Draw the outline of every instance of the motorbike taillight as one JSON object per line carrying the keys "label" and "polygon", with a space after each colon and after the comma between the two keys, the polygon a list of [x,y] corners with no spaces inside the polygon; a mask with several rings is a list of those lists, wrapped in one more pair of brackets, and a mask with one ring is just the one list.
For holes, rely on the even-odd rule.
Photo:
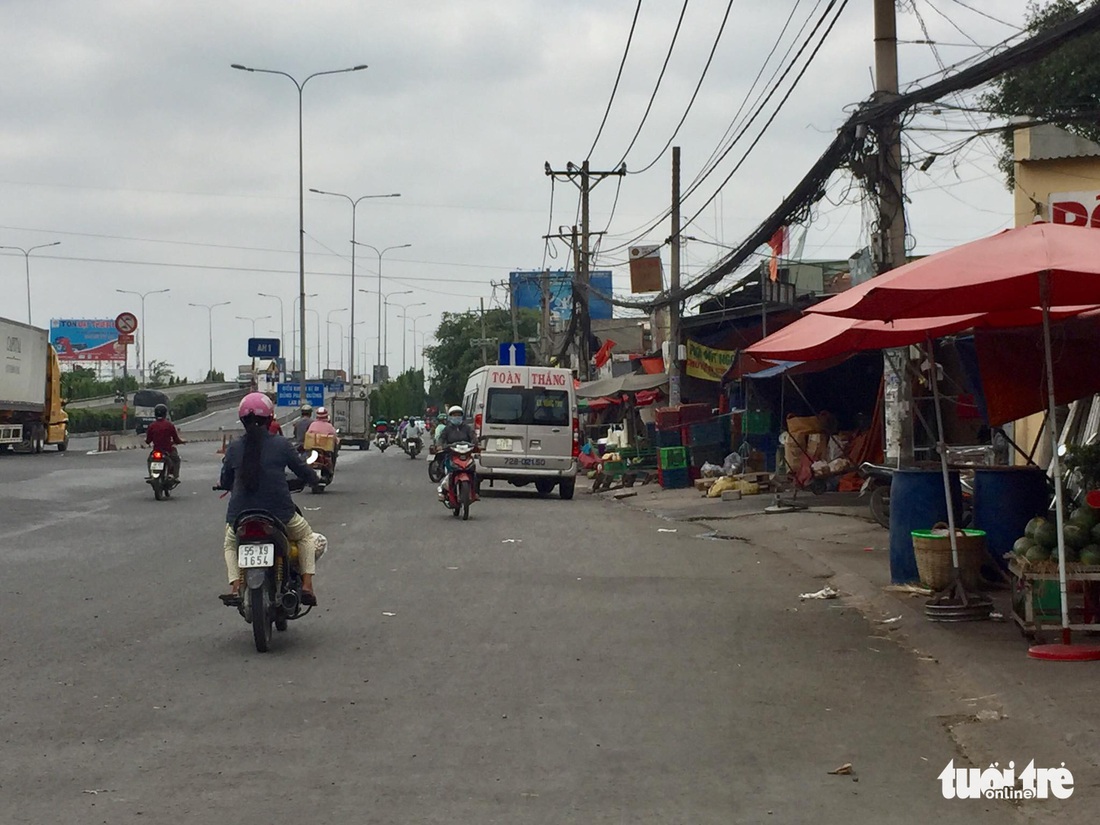
{"label": "motorbike taillight", "polygon": [[163,458],[163,454],[159,451],[154,451],[152,454],[152,459],[155,460],[160,460]]}
{"label": "motorbike taillight", "polygon": [[238,526],[237,532],[238,538],[247,540],[264,538],[271,534],[271,528],[267,523],[259,520],[252,520],[244,522]]}

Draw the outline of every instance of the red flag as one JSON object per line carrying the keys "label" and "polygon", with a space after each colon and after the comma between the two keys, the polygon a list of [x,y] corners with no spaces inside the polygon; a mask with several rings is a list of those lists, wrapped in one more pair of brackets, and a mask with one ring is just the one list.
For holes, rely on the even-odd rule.
{"label": "red flag", "polygon": [[768,242],[768,246],[772,249],[772,256],[769,262],[769,276],[772,281],[777,281],[778,275],[778,258],[789,251],[789,234],[787,226],[781,226],[773,235]]}
{"label": "red flag", "polygon": [[611,358],[611,351],[616,343],[608,338],[603,344],[594,356],[594,364],[597,369],[601,368]]}

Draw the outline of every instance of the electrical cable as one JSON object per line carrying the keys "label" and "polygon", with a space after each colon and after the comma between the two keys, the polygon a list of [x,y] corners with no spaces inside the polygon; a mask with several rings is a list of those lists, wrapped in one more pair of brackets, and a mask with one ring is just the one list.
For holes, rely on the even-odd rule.
{"label": "electrical cable", "polygon": [[596,147],[604,129],[613,104],[629,52],[643,0],[638,0],[627,41],[613,88],[602,120],[596,136],[585,158],[590,158]]}

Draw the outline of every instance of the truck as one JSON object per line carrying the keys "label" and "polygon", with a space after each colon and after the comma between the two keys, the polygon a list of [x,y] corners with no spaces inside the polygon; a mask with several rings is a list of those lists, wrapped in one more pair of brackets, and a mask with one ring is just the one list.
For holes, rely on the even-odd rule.
{"label": "truck", "polygon": [[339,393],[334,395],[331,402],[331,418],[333,426],[338,430],[341,446],[358,446],[360,450],[368,450],[372,431],[369,398],[367,394],[361,390],[355,393]]}
{"label": "truck", "polygon": [[239,365],[236,383],[239,388],[247,388],[252,386],[254,378],[253,374],[254,366],[252,362],[247,364]]}
{"label": "truck", "polygon": [[68,417],[63,408],[60,381],[60,364],[56,353],[50,344],[48,331],[11,320],[0,318],[0,341],[3,345],[0,357],[0,450],[7,451],[14,448],[29,452],[40,453],[46,445],[57,446],[58,451],[66,451],[68,444]]}

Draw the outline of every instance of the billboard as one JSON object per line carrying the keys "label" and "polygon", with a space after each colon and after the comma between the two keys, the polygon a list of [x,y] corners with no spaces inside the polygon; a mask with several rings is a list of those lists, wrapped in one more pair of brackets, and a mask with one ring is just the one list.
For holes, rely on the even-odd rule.
{"label": "billboard", "polygon": [[[510,284],[517,308],[541,311],[541,296],[543,271],[512,271],[510,275]],[[549,271],[550,312],[552,316],[565,320],[570,319],[572,310],[572,288],[574,273],[570,271]],[[612,296],[612,271],[592,271],[590,275],[589,315],[593,319],[612,319],[612,306],[603,296]]]}
{"label": "billboard", "polygon": [[115,327],[115,319],[50,319],[50,341],[62,362],[103,361],[125,362],[126,358],[126,347],[118,342],[119,334]]}

